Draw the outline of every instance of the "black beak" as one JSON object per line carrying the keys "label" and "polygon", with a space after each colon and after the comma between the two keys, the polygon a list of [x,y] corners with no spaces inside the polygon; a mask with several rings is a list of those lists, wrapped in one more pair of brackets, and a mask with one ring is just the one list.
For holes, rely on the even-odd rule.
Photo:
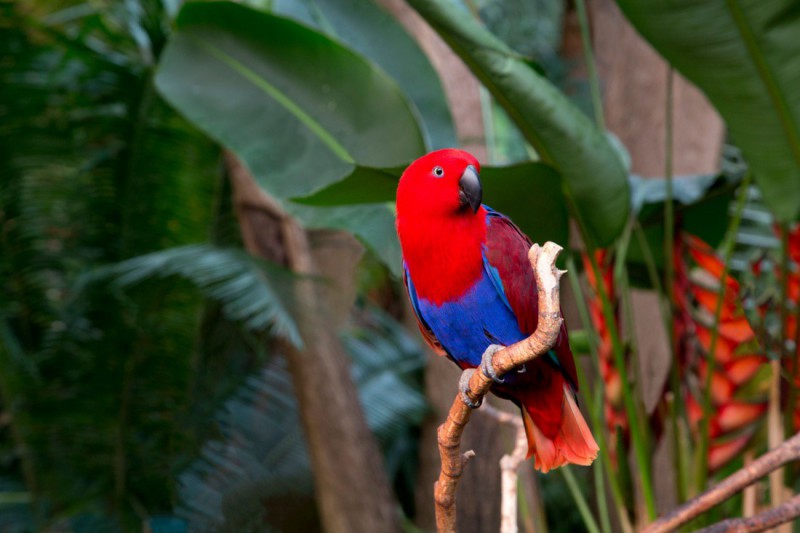
{"label": "black beak", "polygon": [[468,165],[464,171],[459,181],[459,196],[460,204],[462,208],[470,207],[475,214],[480,207],[482,199],[482,186],[477,171],[473,165]]}

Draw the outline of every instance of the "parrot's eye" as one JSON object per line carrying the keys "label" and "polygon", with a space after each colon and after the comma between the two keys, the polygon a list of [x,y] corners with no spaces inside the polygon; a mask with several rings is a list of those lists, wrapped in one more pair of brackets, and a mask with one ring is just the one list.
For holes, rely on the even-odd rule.
{"label": "parrot's eye", "polygon": [[434,166],[433,172],[436,177],[441,177],[444,175],[444,171],[442,167],[440,166],[436,166],[435,168]]}

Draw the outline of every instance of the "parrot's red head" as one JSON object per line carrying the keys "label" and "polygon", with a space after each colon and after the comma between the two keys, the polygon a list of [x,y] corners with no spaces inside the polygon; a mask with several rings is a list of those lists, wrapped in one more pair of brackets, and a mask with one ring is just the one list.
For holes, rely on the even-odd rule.
{"label": "parrot's red head", "polygon": [[465,151],[454,149],[444,149],[429,153],[413,162],[405,171],[400,180],[397,193],[397,229],[401,244],[404,260],[418,292],[433,301],[444,301],[463,293],[480,275],[482,267],[481,246],[485,240],[486,228],[486,210],[481,206],[482,188],[479,177],[480,165],[476,158]]}
{"label": "parrot's red head", "polygon": [[476,158],[465,151],[454,149],[444,149],[429,153],[413,162],[404,172],[400,180],[397,193],[397,206],[398,214],[402,214],[449,218],[476,213],[480,207],[482,196],[481,183],[479,177],[480,165]]}

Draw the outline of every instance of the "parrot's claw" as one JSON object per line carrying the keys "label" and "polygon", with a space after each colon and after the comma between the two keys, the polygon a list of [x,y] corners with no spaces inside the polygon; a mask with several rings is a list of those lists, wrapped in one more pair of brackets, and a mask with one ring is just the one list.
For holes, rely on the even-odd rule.
{"label": "parrot's claw", "polygon": [[459,390],[462,401],[469,407],[474,410],[482,405],[482,399],[480,399],[476,402],[470,399],[471,391],[469,387],[469,383],[470,379],[474,373],[476,369],[467,369],[463,371],[459,380]]}
{"label": "parrot's claw", "polygon": [[492,344],[483,353],[480,366],[481,371],[488,377],[492,379],[496,383],[503,383],[504,379],[499,377],[495,371],[491,361],[494,354],[505,347],[501,345]]}

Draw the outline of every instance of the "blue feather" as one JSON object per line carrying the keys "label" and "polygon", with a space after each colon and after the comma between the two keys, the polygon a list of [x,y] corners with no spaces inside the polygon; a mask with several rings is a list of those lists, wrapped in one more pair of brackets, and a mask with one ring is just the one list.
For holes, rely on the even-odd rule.
{"label": "blue feather", "polygon": [[484,271],[476,283],[466,293],[456,300],[439,305],[419,297],[414,289],[412,279],[407,274],[407,281],[412,304],[421,322],[429,328],[450,356],[462,367],[474,367],[479,365],[483,353],[489,345],[499,343],[505,345],[512,344],[527,337],[520,330],[516,319],[502,290],[497,287],[492,276]]}

